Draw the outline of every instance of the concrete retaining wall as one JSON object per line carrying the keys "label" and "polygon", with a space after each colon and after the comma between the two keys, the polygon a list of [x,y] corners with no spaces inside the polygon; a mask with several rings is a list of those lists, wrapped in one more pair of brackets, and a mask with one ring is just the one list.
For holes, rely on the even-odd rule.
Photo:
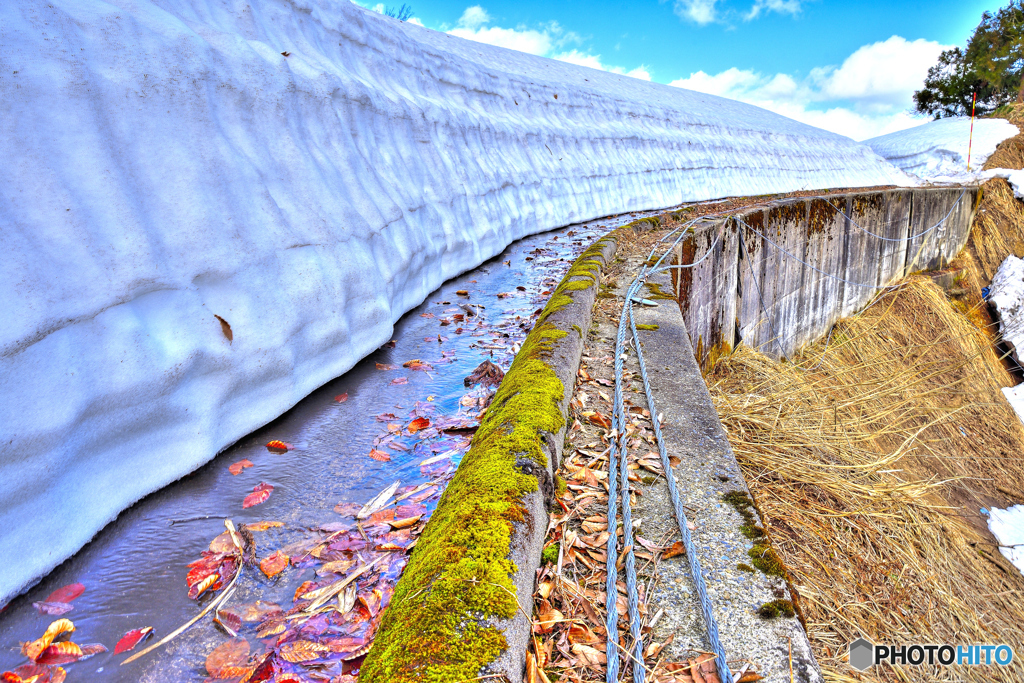
{"label": "concrete retaining wall", "polygon": [[694,236],[675,248],[673,264],[696,263],[713,248],[715,252],[695,268],[673,271],[673,283],[698,362],[705,367],[720,354],[741,342],[773,356],[788,356],[826,333],[838,319],[860,310],[885,286],[913,272],[944,267],[965,244],[976,209],[978,188],[938,188],[841,194],[778,201],[726,218],[697,224]]}

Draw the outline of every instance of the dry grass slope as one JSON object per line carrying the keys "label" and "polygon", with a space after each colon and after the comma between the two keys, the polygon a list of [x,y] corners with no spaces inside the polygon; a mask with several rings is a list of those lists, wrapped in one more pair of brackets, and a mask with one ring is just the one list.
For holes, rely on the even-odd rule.
{"label": "dry grass slope", "polygon": [[[1024,681],[1024,666],[1018,660],[1008,669],[982,667],[941,669],[926,667],[875,668],[861,677],[846,664],[846,644],[862,635],[876,642],[1008,642],[1024,653],[1024,578],[1000,555],[978,509],[1024,501],[1024,428],[998,390],[1016,383],[995,351],[996,334],[979,292],[1009,252],[1024,257],[1024,207],[1003,179],[986,182],[971,238],[953,267],[961,270],[959,281],[948,296],[925,275],[913,276],[859,315],[839,322],[830,338],[808,347],[794,363],[779,363],[742,346],[708,373],[708,384],[771,538],[788,568],[816,654],[829,681]],[[986,166],[1024,168],[1024,134],[1005,142]]]}

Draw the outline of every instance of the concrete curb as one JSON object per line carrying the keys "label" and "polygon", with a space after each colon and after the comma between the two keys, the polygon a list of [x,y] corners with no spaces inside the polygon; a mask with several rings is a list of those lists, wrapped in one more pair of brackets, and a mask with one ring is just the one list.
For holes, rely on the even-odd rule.
{"label": "concrete curb", "polygon": [[[553,502],[554,483],[561,457],[571,398],[600,283],[600,274],[614,256],[617,246],[614,231],[596,241],[574,263],[549,300],[517,357],[527,356],[520,367],[514,362],[457,473],[440,501],[396,587],[395,594],[360,676],[369,683],[454,680],[497,674],[517,683],[523,679],[526,649],[530,640],[534,583],[547,530],[549,504]],[[455,547],[444,521],[463,513],[452,513],[465,503],[460,494],[469,489],[481,496],[480,507],[509,505],[500,486],[489,487],[479,479],[482,466],[536,477],[536,487],[512,502],[518,509],[510,521],[511,539],[506,561],[474,568],[473,580],[448,576],[459,571],[451,565],[429,565],[439,557],[460,557],[476,548]],[[562,385],[561,398],[540,407],[555,430],[534,429],[537,419],[521,413],[503,419],[502,412],[511,400],[526,393],[521,382],[531,382],[538,366],[528,366],[530,356],[544,363],[549,381],[552,373]],[[508,586],[495,586],[510,595],[513,591],[520,607],[508,616],[486,608],[467,590],[467,598],[452,597],[451,580],[472,583],[491,569],[491,585],[503,578],[511,580]],[[494,436],[496,419],[499,430],[511,435],[519,427],[527,424],[540,453],[487,453],[488,439]],[[444,624],[423,634],[424,613],[439,585],[457,614],[439,614],[436,619]],[[475,540],[493,532],[494,521],[474,517],[467,519],[467,534]],[[470,659],[467,650],[485,654],[479,659]],[[473,639],[487,641],[474,650]],[[503,572],[501,565],[513,567],[511,574]]]}

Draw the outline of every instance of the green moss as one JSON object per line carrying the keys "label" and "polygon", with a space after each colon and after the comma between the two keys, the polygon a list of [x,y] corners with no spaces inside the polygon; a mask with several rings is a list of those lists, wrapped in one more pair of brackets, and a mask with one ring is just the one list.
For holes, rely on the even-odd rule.
{"label": "green moss", "polygon": [[559,547],[557,544],[553,544],[543,549],[541,559],[544,564],[553,564],[557,563],[559,554]]}
{"label": "green moss", "polygon": [[794,607],[792,602],[788,600],[776,600],[763,604],[758,610],[758,615],[766,619],[773,619],[781,616],[788,617],[793,617],[795,613]]}
{"label": "green moss", "polygon": [[782,578],[786,578],[786,573],[785,566],[772,547],[765,545],[755,545],[748,553],[754,566],[765,574],[771,576],[776,576]]}
{"label": "green moss", "polygon": [[753,567],[748,564],[744,563],[737,563],[737,569],[744,572],[753,573],[756,571]]}
{"label": "green moss", "polygon": [[654,331],[659,329],[659,325],[655,324],[637,324],[636,327],[637,330]]}
{"label": "green moss", "polygon": [[583,338],[582,329],[577,324],[573,324],[572,327],[577,333],[581,339]]}
{"label": "green moss", "polygon": [[761,538],[765,535],[763,527],[753,524],[744,524],[739,528],[742,534],[749,539],[754,540]]}
{"label": "green moss", "polygon": [[547,467],[543,440],[545,433],[555,433],[565,424],[559,406],[566,388],[546,362],[556,342],[568,334],[547,321],[551,314],[573,301],[567,293],[596,283],[606,238],[594,243],[571,267],[551,297],[506,374],[454,478],[440,500],[400,580],[359,677],[365,683],[436,683],[474,679],[482,667],[496,659],[508,646],[502,632],[487,622],[514,617],[518,607],[511,578],[518,569],[508,557],[514,523],[527,519],[522,497],[538,488],[536,477],[522,474],[516,463],[525,456]]}
{"label": "green moss", "polygon": [[640,480],[644,486],[649,486],[659,479],[653,475],[650,474],[640,478]]}
{"label": "green moss", "polygon": [[567,482],[560,475],[556,474],[555,477],[555,487],[556,495],[561,496],[565,494],[567,490]]}
{"label": "green moss", "polygon": [[658,283],[649,282],[645,284],[650,292],[649,298],[654,299],[660,299],[675,300],[675,296],[670,293],[663,291]]}

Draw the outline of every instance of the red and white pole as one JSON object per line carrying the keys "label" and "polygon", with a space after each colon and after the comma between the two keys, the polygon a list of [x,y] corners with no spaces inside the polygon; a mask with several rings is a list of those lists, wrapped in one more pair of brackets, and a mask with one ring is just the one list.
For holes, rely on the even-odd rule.
{"label": "red and white pole", "polygon": [[968,173],[970,170],[970,164],[971,154],[973,139],[973,126],[975,114],[976,98],[976,90],[972,95],[972,111],[970,132],[969,145],[968,157],[967,162],[967,167]]}

